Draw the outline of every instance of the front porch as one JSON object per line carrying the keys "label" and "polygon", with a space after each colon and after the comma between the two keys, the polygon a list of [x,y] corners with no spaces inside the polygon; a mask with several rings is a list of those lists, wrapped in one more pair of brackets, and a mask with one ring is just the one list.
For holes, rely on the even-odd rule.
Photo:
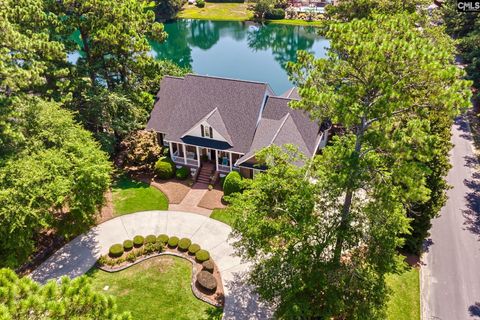
{"label": "front porch", "polygon": [[171,158],[175,164],[188,166],[193,168],[197,168],[201,167],[203,163],[207,162],[214,163],[216,172],[226,174],[234,170],[239,171],[239,167],[235,166],[235,163],[243,154],[210,148],[202,147],[169,141],[168,144]]}

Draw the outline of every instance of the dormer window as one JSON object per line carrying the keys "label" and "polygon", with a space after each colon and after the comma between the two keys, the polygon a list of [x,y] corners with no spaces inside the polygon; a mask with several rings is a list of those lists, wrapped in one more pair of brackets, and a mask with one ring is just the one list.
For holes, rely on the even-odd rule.
{"label": "dormer window", "polygon": [[212,127],[206,125],[202,125],[200,126],[201,130],[201,133],[202,137],[213,138],[213,131]]}

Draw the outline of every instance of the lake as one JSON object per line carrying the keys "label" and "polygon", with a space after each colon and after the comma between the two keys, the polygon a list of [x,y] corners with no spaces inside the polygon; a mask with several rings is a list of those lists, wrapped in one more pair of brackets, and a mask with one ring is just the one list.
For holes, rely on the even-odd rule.
{"label": "lake", "polygon": [[165,30],[168,34],[168,39],[162,43],[151,42],[152,54],[159,59],[169,59],[182,66],[191,68],[193,72],[199,74],[267,82],[277,94],[281,94],[292,87],[285,69],[286,62],[296,60],[296,50],[305,50],[314,54],[318,57],[324,56],[328,41],[317,34],[317,29],[313,27],[268,24],[262,25],[251,22],[218,21],[198,20],[178,20],[170,23],[165,23]]}

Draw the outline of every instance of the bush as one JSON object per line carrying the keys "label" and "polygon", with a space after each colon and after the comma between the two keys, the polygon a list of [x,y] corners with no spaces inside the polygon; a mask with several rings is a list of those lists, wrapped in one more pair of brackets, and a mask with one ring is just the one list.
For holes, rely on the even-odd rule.
{"label": "bush", "polygon": [[197,0],[196,2],[196,6],[200,8],[206,7],[205,6],[205,1],[203,0]]}
{"label": "bush", "polygon": [[170,237],[168,241],[168,246],[172,248],[178,247],[177,246],[179,242],[179,238],[175,236],[171,237]]}
{"label": "bush", "polygon": [[98,260],[98,264],[102,266],[103,265],[107,265],[108,263],[109,258],[108,257],[107,255],[102,255]]}
{"label": "bush", "polygon": [[157,238],[157,241],[162,243],[165,244],[167,243],[169,239],[168,235],[164,234],[160,234]]}
{"label": "bush", "polygon": [[208,251],[202,249],[198,251],[197,251],[195,255],[196,258],[199,262],[203,262],[209,260],[210,256]]}
{"label": "bush", "polygon": [[124,160],[126,165],[135,166],[143,166],[145,165],[151,168],[155,161],[161,155],[161,148],[158,142],[156,132],[143,130],[130,133],[120,144],[120,149],[123,151],[119,154],[124,154],[125,156]]}
{"label": "bush", "polygon": [[202,264],[204,270],[209,272],[212,273],[213,273],[214,269],[214,264],[212,260],[210,259],[205,261]]}
{"label": "bush", "polygon": [[176,170],[176,178],[180,180],[185,180],[189,177],[190,173],[190,169],[187,167],[182,166],[182,167]]}
{"label": "bush", "polygon": [[133,247],[133,241],[131,240],[125,240],[123,243],[123,247],[125,251],[130,251]]}
{"label": "bush", "polygon": [[284,19],[285,17],[285,12],[283,9],[279,8],[275,8],[270,11],[265,13],[265,18],[268,19],[275,20]]}
{"label": "bush", "polygon": [[182,251],[187,251],[189,247],[191,244],[191,240],[187,238],[182,238],[178,243],[178,248]]}
{"label": "bush", "polygon": [[133,240],[134,247],[137,248],[141,247],[144,243],[144,237],[140,235],[138,235],[134,237]]}
{"label": "bush", "polygon": [[194,254],[197,252],[201,249],[199,245],[197,244],[191,244],[188,248],[188,252],[193,255]]}
{"label": "bush", "polygon": [[207,2],[214,3],[243,3],[246,1],[244,0],[207,0]]}
{"label": "bush", "polygon": [[145,244],[154,244],[156,241],[157,240],[155,235],[147,235],[145,239]]}
{"label": "bush", "polygon": [[146,254],[150,254],[155,252],[157,248],[156,247],[154,243],[146,243],[144,247],[144,253]]}
{"label": "bush", "polygon": [[197,281],[200,286],[207,290],[212,292],[216,290],[217,286],[217,282],[214,276],[210,273],[206,271],[200,271],[197,276]]}
{"label": "bush", "polygon": [[110,247],[109,252],[110,257],[115,258],[117,258],[123,255],[124,251],[123,245],[121,244],[115,244]]}
{"label": "bush", "polygon": [[155,167],[155,172],[158,178],[163,179],[169,179],[173,177],[175,173],[175,165],[173,161],[168,157],[162,157],[156,162]]}
{"label": "bush", "polygon": [[238,172],[236,171],[231,171],[225,178],[225,180],[223,186],[224,191],[224,195],[227,196],[233,193],[242,191],[241,182],[242,178]]}
{"label": "bush", "polygon": [[136,256],[135,252],[131,252],[127,254],[126,259],[129,262],[133,262],[135,261],[137,256]]}

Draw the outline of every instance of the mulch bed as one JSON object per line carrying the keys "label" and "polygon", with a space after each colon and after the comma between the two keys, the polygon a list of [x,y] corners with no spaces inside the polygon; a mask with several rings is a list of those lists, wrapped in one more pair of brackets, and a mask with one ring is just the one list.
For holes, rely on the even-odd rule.
{"label": "mulch bed", "polygon": [[203,270],[202,264],[196,261],[195,257],[187,252],[183,252],[166,247],[161,253],[155,253],[148,255],[142,257],[133,262],[125,262],[116,266],[98,265],[98,268],[107,272],[118,272],[149,259],[164,255],[173,255],[187,260],[192,263],[192,275],[191,286],[193,294],[199,299],[216,307],[224,307],[224,292],[220,273],[217,266],[214,263],[214,268],[213,275],[217,282],[217,288],[215,292],[209,292],[199,285],[196,280],[198,273]]}
{"label": "mulch bed", "polygon": [[131,178],[148,184],[158,189],[164,193],[167,197],[170,204],[179,204],[185,197],[191,188],[186,181],[182,181],[174,179],[164,180],[154,179],[154,175],[151,173],[132,173]]}
{"label": "mulch bed", "polygon": [[225,208],[226,206],[224,202],[222,200],[223,195],[223,191],[218,188],[217,188],[207,191],[204,196],[197,205],[200,207],[212,210],[216,208]]}

